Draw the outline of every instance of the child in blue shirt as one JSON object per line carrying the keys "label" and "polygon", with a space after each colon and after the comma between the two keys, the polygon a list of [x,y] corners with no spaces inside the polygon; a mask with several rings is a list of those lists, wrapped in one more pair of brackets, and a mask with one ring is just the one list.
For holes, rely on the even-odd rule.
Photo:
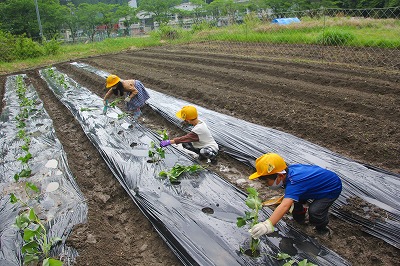
{"label": "child in blue shirt", "polygon": [[330,231],[327,227],[329,220],[328,215],[329,209],[333,203],[339,196],[342,190],[342,183],[337,174],[331,171],[315,165],[308,165],[296,164],[287,166],[283,158],[275,153],[268,153],[263,155],[256,160],[256,168],[257,172],[251,175],[249,179],[254,179],[258,178],[266,182],[266,185],[273,189],[283,187],[285,190],[285,194],[281,204],[275,209],[270,218],[263,222],[256,224],[251,230],[252,237],[256,239],[262,235],[274,232],[274,227],[281,218],[288,212],[292,205],[294,206],[292,212],[294,220],[301,224],[305,223],[305,216],[307,209],[303,208],[303,203],[310,202],[308,210],[309,216],[309,222],[314,225],[318,234],[323,235],[329,235]]}

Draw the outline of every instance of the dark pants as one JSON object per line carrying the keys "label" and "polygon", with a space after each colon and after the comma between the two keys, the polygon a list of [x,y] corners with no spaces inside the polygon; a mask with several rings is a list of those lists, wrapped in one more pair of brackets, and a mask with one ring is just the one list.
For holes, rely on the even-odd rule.
{"label": "dark pants", "polygon": [[[309,217],[309,222],[316,226],[316,230],[325,230],[329,222],[329,209],[330,207],[336,199],[322,198],[324,199],[315,200],[310,204],[308,209]],[[304,202],[294,202],[294,208],[292,212],[293,217],[296,222],[300,223],[304,223],[306,211],[307,213],[307,209],[302,206]]]}
{"label": "dark pants", "polygon": [[202,159],[207,159],[214,160],[216,157],[218,153],[210,147],[205,147],[201,149],[195,148],[192,143],[182,143],[182,145],[184,148],[199,154],[201,160]]}

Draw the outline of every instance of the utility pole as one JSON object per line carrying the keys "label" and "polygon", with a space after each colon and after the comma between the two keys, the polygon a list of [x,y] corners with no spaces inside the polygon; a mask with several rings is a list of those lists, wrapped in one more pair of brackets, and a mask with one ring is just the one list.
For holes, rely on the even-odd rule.
{"label": "utility pole", "polygon": [[43,37],[42,26],[41,24],[39,11],[38,6],[37,0],[34,0],[35,2],[36,11],[38,23],[39,26],[40,36],[41,41],[43,41]]}

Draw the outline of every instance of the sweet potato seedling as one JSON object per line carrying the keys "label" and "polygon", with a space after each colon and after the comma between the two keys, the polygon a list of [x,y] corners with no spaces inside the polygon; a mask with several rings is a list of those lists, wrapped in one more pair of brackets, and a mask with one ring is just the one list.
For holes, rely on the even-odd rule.
{"label": "sweet potato seedling", "polygon": [[[45,227],[32,207],[31,207],[26,203],[19,199],[11,192],[10,198],[10,202],[14,204],[20,202],[26,209],[16,217],[15,226],[23,232],[24,245],[22,246],[21,251],[24,256],[23,265],[29,265],[42,261],[42,265],[60,266],[64,264],[59,260],[49,257],[51,248],[62,239],[58,237],[54,237],[48,240],[48,235]],[[30,189],[35,192],[39,192],[39,190],[33,183],[26,183],[26,189]]]}
{"label": "sweet potato seedling", "polygon": [[290,259],[284,263],[283,266],[295,266],[293,265],[302,266],[319,266],[310,262],[309,263],[307,259],[301,260],[303,261],[298,261],[292,258],[289,254],[279,252],[276,257],[270,255],[270,257],[271,257],[279,261],[286,260]]}
{"label": "sweet potato seedling", "polygon": [[[55,237],[48,239],[48,235],[44,225],[35,212],[33,207],[29,206],[27,202],[25,202],[18,198],[14,193],[10,193],[10,202],[13,204],[20,202],[23,207],[23,211],[16,217],[15,226],[22,232],[24,244],[21,249],[24,265],[37,265],[41,261],[43,266],[59,266],[63,265],[62,261],[49,257],[51,248],[58,242],[61,241],[61,238]],[[37,110],[32,108],[33,104],[33,101],[28,99],[25,95],[27,91],[21,76],[17,76],[17,92],[20,102],[20,106],[23,107],[15,119],[18,122],[17,127],[19,129],[16,137],[24,141],[25,142],[21,146],[22,151],[26,152],[25,156],[20,156],[17,160],[21,162],[23,169],[14,175],[14,179],[17,183],[21,177],[28,178],[32,175],[28,163],[32,156],[32,155],[29,151],[31,140],[25,130],[26,125],[25,121],[29,118],[30,112]],[[33,183],[29,182],[25,182],[24,190],[26,195],[30,200],[35,199],[37,202],[40,195],[40,189]]]}
{"label": "sweet potato seedling", "polygon": [[184,166],[180,164],[176,164],[168,171],[161,171],[159,174],[159,176],[164,177],[168,177],[171,183],[176,182],[177,182],[179,177],[184,173],[186,172],[189,173],[195,173],[199,171],[200,170],[205,169],[201,166],[196,164],[188,166]]}
{"label": "sweet potato seedling", "polygon": [[151,162],[157,162],[161,160],[161,159],[165,159],[165,150],[161,147],[156,146],[155,142],[151,141],[150,146],[150,148],[148,152],[148,156],[151,158]]}
{"label": "sweet potato seedling", "polygon": [[168,133],[167,135],[167,130],[163,129],[165,130],[158,130],[157,133],[161,135],[160,136],[162,137],[162,140],[168,140],[169,138]]}
{"label": "sweet potato seedling", "polygon": [[[262,202],[256,189],[249,187],[247,190],[249,194],[245,202],[247,206],[252,210],[250,211],[246,211],[244,217],[237,217],[237,225],[238,227],[242,227],[247,224],[249,224],[251,228],[258,223],[259,212],[262,208]],[[258,252],[258,249],[260,241],[259,239],[255,239],[251,237],[250,242],[250,246],[251,256],[256,257]],[[240,248],[241,252],[246,254],[246,252],[241,246]]]}

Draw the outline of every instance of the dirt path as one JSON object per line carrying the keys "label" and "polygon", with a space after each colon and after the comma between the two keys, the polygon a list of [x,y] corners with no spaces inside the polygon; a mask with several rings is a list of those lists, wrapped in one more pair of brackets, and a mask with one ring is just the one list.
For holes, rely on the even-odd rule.
{"label": "dirt path", "polygon": [[[325,147],[355,160],[400,174],[400,74],[392,71],[358,69],[354,67],[322,65],[283,61],[261,58],[256,59],[204,53],[205,47],[197,51],[193,48],[182,47],[173,49],[159,48],[88,58],[81,61],[127,79],[132,78],[141,80],[147,87],[197,104],[210,109],[255,123],[287,132]],[[80,255],[76,265],[182,265],[115,179],[103,160],[67,109],[53,96],[39,76],[36,69],[26,73],[36,89],[54,123],[57,135],[66,150],[70,167],[88,203],[89,208],[88,223],[77,227],[69,239],[70,245],[76,247]],[[331,217],[331,226],[334,231],[333,239],[318,239],[325,245],[356,265],[400,265],[400,251],[382,241],[364,233],[357,227]],[[238,179],[246,179],[253,170],[221,153],[218,165],[212,167],[215,172],[244,190],[249,183],[238,183]],[[95,75],[78,69],[66,62],[55,66],[101,97],[105,94],[104,80]],[[149,108],[145,108],[142,123],[155,130],[167,129],[170,136],[182,134],[180,130],[172,126]],[[255,184],[265,198],[274,195],[259,184]],[[3,95],[5,77],[2,75],[0,88]],[[307,232],[307,228],[296,227]]]}

